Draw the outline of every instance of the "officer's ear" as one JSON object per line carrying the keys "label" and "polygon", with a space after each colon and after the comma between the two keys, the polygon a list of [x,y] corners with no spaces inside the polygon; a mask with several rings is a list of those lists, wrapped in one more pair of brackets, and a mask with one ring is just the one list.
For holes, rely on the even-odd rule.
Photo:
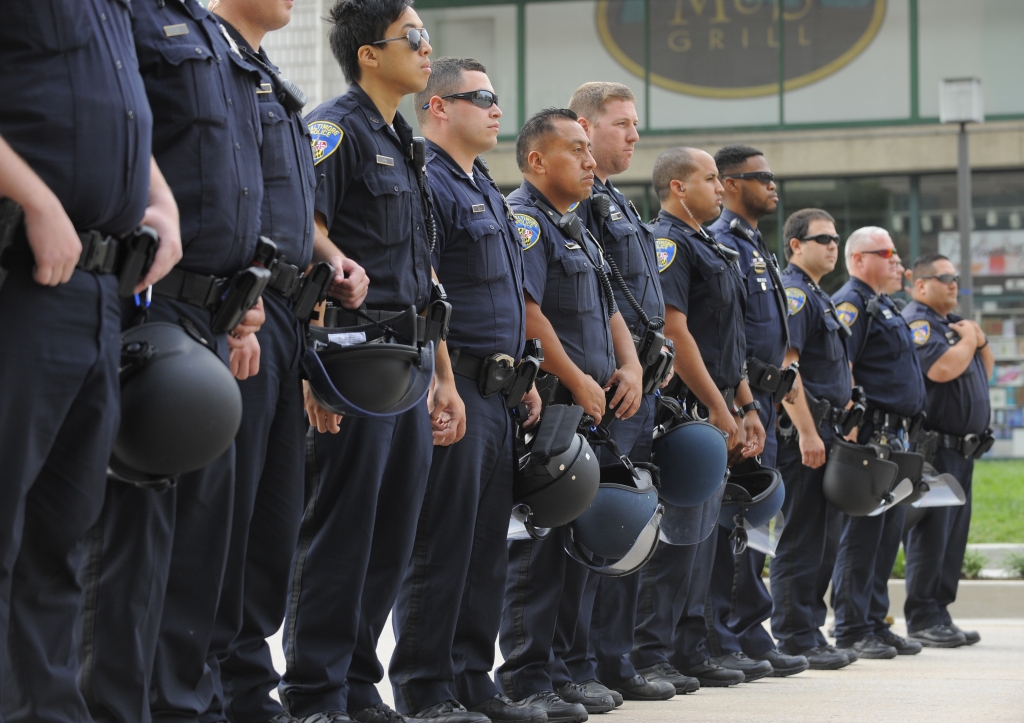
{"label": "officer's ear", "polygon": [[791,238],[788,242],[791,252],[791,256],[796,255],[798,250],[801,248],[801,242],[796,238]]}
{"label": "officer's ear", "polygon": [[685,182],[679,179],[672,179],[670,182],[670,191],[677,197],[685,199],[686,195],[686,187]]}
{"label": "officer's ear", "polygon": [[543,155],[541,151],[534,149],[529,152],[527,159],[528,166],[531,172],[538,175],[546,175],[546,168]]}
{"label": "officer's ear", "polygon": [[438,117],[447,119],[447,116],[442,98],[436,95],[430,98],[428,105],[427,112],[428,116]]}
{"label": "officer's ear", "polygon": [[362,45],[357,52],[357,59],[360,66],[371,68],[377,68],[380,64],[379,56],[380,48],[372,45]]}
{"label": "officer's ear", "polygon": [[582,127],[589,137],[591,130],[591,124],[586,118],[582,117],[578,117],[577,121],[581,127]]}

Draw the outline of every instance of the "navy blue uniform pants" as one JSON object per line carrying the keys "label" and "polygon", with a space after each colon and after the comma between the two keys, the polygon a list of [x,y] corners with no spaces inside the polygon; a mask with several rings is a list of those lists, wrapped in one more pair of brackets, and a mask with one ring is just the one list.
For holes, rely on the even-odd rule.
{"label": "navy blue uniform pants", "polygon": [[[568,639],[567,631],[562,626],[556,635],[556,655],[563,658],[571,679],[579,684],[597,678],[608,686],[614,687],[636,676],[636,671],[629,657],[633,644],[639,576],[635,574],[622,577],[608,577],[589,571],[584,593],[572,639]],[[621,440],[620,449],[634,462],[650,462],[653,437],[653,413],[656,398],[651,394],[644,401],[636,415],[615,431],[617,444]],[[566,653],[562,653],[568,643],[569,647]]]}
{"label": "navy blue uniform pants", "polygon": [[[571,652],[577,644],[574,657],[577,662],[589,656],[590,607],[584,605],[590,571],[570,558],[564,551],[562,530],[556,530],[543,541],[528,540],[508,542],[509,561],[499,639],[504,662],[496,671],[496,681],[510,698],[518,700],[537,692],[554,689],[576,679],[567,665]],[[608,430],[622,452],[630,456],[636,445],[638,456],[650,455],[652,419],[651,397],[646,397],[635,415],[627,420],[615,420]],[[612,640],[610,632],[609,644],[622,651],[609,654],[608,660],[615,666],[619,657],[629,666],[625,657],[630,648]],[[604,445],[600,445],[599,455],[603,464],[615,463],[618,458]],[[631,616],[612,625],[621,637],[629,626]]]}
{"label": "navy blue uniform pants", "polygon": [[[741,651],[757,658],[776,647],[772,637],[761,624],[770,618],[772,610],[772,598],[765,585],[762,576],[766,555],[749,547],[738,556],[734,554],[728,531],[720,527],[716,532],[718,539],[709,593],[713,624],[709,633],[709,650],[714,656]],[[776,413],[772,394],[754,389],[754,397],[761,405],[760,419],[766,431],[766,441],[760,459],[764,467],[776,467],[777,443],[775,432]]]}
{"label": "navy blue uniform pants", "polygon": [[[83,658],[88,664],[81,681],[94,719],[129,722],[153,720],[198,721],[213,699],[216,675],[207,662],[226,561],[234,490],[235,444],[205,468],[179,476],[176,486],[164,493],[141,489],[110,479],[102,515],[93,532],[87,576],[87,603],[83,618]],[[228,356],[226,337],[210,331],[211,313],[184,303],[158,297],[150,310],[149,321],[175,322],[183,318],[191,321],[226,364]]]}
{"label": "navy blue uniform pants", "polygon": [[457,389],[466,406],[468,424],[465,438],[452,446],[435,448],[412,556],[393,614],[396,645],[389,671],[398,711],[410,715],[445,700],[456,699],[470,708],[499,693],[490,676],[494,661],[494,642],[498,634],[507,564],[506,538],[512,501],[513,425],[503,396],[481,397],[475,380],[456,374]]}
{"label": "navy blue uniform pants", "polygon": [[[836,548],[828,542],[830,528],[842,515],[825,500],[822,488],[825,465],[815,469],[803,466],[798,442],[779,439],[777,465],[786,486],[785,498],[782,510],[786,524],[770,567],[771,591],[773,601],[772,616],[772,632],[779,642],[779,649],[786,654],[797,654],[813,647],[828,644],[820,629],[826,620],[827,610],[824,595],[830,580],[835,562]],[[822,433],[827,452],[831,444],[831,434]]]}
{"label": "navy blue uniform pants", "polygon": [[381,701],[375,687],[385,674],[376,654],[376,643],[394,603],[410,559],[432,455],[432,434],[427,405],[421,404],[400,415],[374,418],[345,417],[338,435],[310,432],[313,449],[307,463],[307,497],[293,569],[284,640],[287,669],[279,689],[284,707],[294,716],[301,717],[325,711],[357,711]]}
{"label": "navy blue uniform pants", "polygon": [[261,349],[259,374],[239,382],[243,403],[243,419],[236,440],[236,488],[228,562],[211,649],[210,664],[222,685],[204,719],[212,723],[227,718],[236,723],[260,723],[284,711],[269,694],[280,683],[266,639],[280,629],[286,610],[290,572],[303,512],[305,443],[308,422],[304,413],[299,362],[303,347],[302,330],[289,304],[273,290],[263,294],[266,320],[257,335]]}
{"label": "navy blue uniform pants", "polygon": [[972,477],[975,460],[950,449],[939,449],[936,454],[934,465],[938,471],[952,474],[960,483],[967,496],[967,502],[961,506],[928,508],[921,520],[906,533],[904,540],[906,555],[906,579],[907,597],[904,608],[908,631],[912,633],[937,625],[952,623],[947,607],[955,600],[970,526]]}
{"label": "navy blue uniform pants", "polygon": [[79,671],[76,625],[83,601],[79,577],[84,560],[82,541],[101,512],[106,481],[106,467],[120,418],[118,368],[120,353],[120,311],[114,277],[75,271],[68,283],[50,288],[34,283],[28,261],[11,263],[0,297],[0,520],[0,682],[0,721],[89,721],[88,711],[75,681]]}

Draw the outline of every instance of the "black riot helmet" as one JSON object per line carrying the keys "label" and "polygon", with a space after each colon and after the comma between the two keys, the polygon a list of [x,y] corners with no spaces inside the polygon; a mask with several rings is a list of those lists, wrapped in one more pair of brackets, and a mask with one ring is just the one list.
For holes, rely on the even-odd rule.
{"label": "black riot helmet", "polygon": [[823,479],[823,492],[827,500],[840,511],[853,516],[867,516],[877,511],[885,504],[897,480],[900,465],[889,460],[890,449],[881,445],[858,445],[836,437],[832,443]]}
{"label": "black riot helmet", "polygon": [[596,495],[587,510],[565,528],[563,544],[567,553],[575,560],[598,574],[615,577],[627,575],[637,571],[652,558],[659,540],[659,530],[663,509],[657,497],[658,468],[649,464],[632,464],[625,456],[618,463],[600,466],[601,482]]}
{"label": "black riot helmet", "polygon": [[301,364],[309,383],[310,392],[319,405],[337,414],[361,417],[398,415],[423,402],[433,376],[434,360],[433,343],[417,344],[417,316],[413,307],[384,320],[367,318],[366,322],[344,327],[326,327],[310,326],[307,335],[307,347]]}
{"label": "black riot helmet", "polygon": [[238,385],[228,369],[193,325],[183,319],[181,324],[161,322],[143,324],[126,330],[122,335],[120,378],[121,386],[121,422],[108,467],[114,477],[145,487],[167,488],[175,476],[205,467],[229,448],[239,428],[242,412],[242,400]]}
{"label": "black riot helmet", "polygon": [[528,433],[517,439],[518,463],[514,471],[513,500],[516,507],[514,516],[522,522],[531,536],[538,538],[546,536],[546,530],[572,522],[588,508],[597,493],[601,475],[597,455],[583,436],[576,431],[584,414],[582,407],[575,405],[551,405],[545,408],[536,434]]}
{"label": "black riot helmet", "polygon": [[719,516],[719,524],[732,532],[730,537],[733,541],[734,550],[738,555],[748,546],[773,557],[785,523],[781,511],[785,496],[785,487],[780,473],[775,469],[762,466],[756,458],[750,458],[734,466],[726,483]]}

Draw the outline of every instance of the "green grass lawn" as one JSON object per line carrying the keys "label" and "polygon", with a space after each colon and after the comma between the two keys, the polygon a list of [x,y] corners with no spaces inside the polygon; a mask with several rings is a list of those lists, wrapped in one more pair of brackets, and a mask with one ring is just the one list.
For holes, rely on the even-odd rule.
{"label": "green grass lawn", "polygon": [[973,475],[972,513],[969,543],[1024,543],[1024,460],[986,460],[976,462]]}

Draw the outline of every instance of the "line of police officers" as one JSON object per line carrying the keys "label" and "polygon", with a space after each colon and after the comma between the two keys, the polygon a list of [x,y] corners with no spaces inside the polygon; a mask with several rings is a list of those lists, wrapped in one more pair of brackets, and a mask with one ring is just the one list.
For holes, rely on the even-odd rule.
{"label": "line of police officers", "polygon": [[[906,532],[899,506],[876,517],[842,517],[824,501],[820,480],[837,419],[850,402],[853,381],[867,391],[862,441],[879,428],[897,445],[925,405],[942,444],[935,463],[969,488],[973,441],[988,421],[985,381],[993,360],[978,325],[950,315],[957,298],[951,262],[926,256],[913,267],[914,301],[901,315],[885,293],[897,275],[892,241],[882,229],[860,229],[845,244],[850,280],[832,301],[817,284],[836,265],[839,239],[829,214],[813,208],[791,215],[784,229],[789,266],[781,272],[756,226],[778,203],[770,167],[757,149],[733,145],[711,155],[681,147],[660,155],[652,173],[662,208],[652,228],[610,180],[628,168],[638,136],[634,94],[618,83],[587,83],[563,109],[544,110],[525,122],[515,148],[524,183],[505,201],[479,155],[496,144],[501,112],[484,66],[467,58],[429,62],[429,35],[407,0],[341,0],[330,10],[330,46],[352,87],[302,118],[302,94],[281,77],[260,42],[290,19],[288,0],[160,0],[55,0],[6,4],[0,12],[5,106],[0,111],[0,194],[24,209],[0,271],[2,503],[0,507],[0,637],[3,641],[2,720],[358,721],[380,723],[413,717],[458,723],[580,721],[630,700],[663,700],[685,692],[920,650],[886,626],[886,582],[901,536],[908,549],[908,627],[922,644],[950,646],[978,641],[948,618],[969,522],[970,506],[930,510]],[[507,541],[516,428],[536,425],[542,400],[532,388],[514,412],[484,382],[496,354],[515,365],[528,339],[540,339],[556,402],[577,404],[596,421],[611,413],[601,459],[649,461],[658,395],[646,393],[632,333],[661,319],[676,352],[672,392],[728,436],[731,464],[757,457],[785,477],[787,526],[771,566],[771,595],[761,581],[765,555],[734,547],[724,527],[693,546],[662,545],[639,575],[604,577],[571,560],[555,539]],[[239,381],[244,411],[235,444],[209,465],[159,492],[107,478],[107,460],[118,426],[118,334],[142,320],[183,324],[205,340]],[[439,280],[455,310],[446,342],[439,343],[430,402],[395,416],[341,418],[318,404],[300,378],[306,331],[292,309],[303,273],[315,261],[331,262],[330,294],[340,307],[372,314],[426,308]],[[216,329],[210,287],[267,256],[257,237],[273,239],[274,279],[233,330]],[[114,249],[141,223],[155,228],[161,240],[154,261],[127,304],[118,300]],[[376,644],[392,607],[397,645],[389,670],[398,712],[381,702]],[[765,374],[799,361],[799,379],[782,404],[794,433],[776,440],[776,387]],[[411,128],[396,109],[412,93],[427,152],[416,161]],[[821,634],[829,576],[834,584],[838,649]],[[279,679],[266,640],[284,623],[287,672]],[[828,402],[824,421],[809,410],[811,398]],[[505,660],[491,677],[496,637]],[[761,625],[770,616],[778,647]]]}

